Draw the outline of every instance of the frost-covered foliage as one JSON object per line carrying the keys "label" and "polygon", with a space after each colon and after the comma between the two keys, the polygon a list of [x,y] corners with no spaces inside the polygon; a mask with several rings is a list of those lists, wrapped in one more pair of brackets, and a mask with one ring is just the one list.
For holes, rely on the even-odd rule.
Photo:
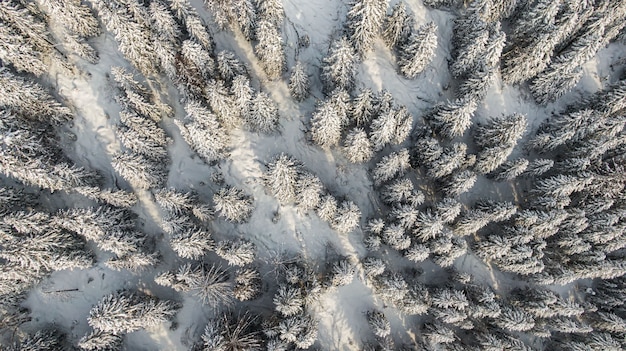
{"label": "frost-covered foliage", "polygon": [[218,242],[215,252],[221,257],[228,262],[229,265],[242,266],[251,263],[254,259],[256,251],[255,245],[250,242],[241,240],[232,241],[228,240]]}
{"label": "frost-covered foliage", "polygon": [[351,90],[354,84],[355,73],[357,58],[353,47],[346,38],[342,38],[333,41],[327,55],[323,60],[323,63],[321,75],[324,83],[325,91],[329,93],[336,89]]}
{"label": "frost-covered foliage", "polygon": [[148,296],[125,292],[121,291],[107,295],[95,306],[90,310],[88,321],[89,325],[98,331],[107,332],[115,334],[122,334],[156,326],[169,320],[176,312],[176,304],[171,301],[165,300],[161,300]]}
{"label": "frost-covered foliage", "polygon": [[253,202],[250,196],[245,195],[243,190],[232,187],[225,187],[216,192],[213,197],[213,201],[215,206],[215,209],[219,215],[230,221],[237,222],[244,222],[248,220],[254,208]]}
{"label": "frost-covered foliage", "polygon": [[232,284],[229,280],[228,273],[218,266],[214,265],[207,267],[199,265],[192,265],[188,263],[180,266],[176,269],[158,274],[154,279],[157,284],[169,287],[179,292],[192,292],[200,299],[203,304],[215,307],[219,305],[228,305],[232,302],[233,288]]}
{"label": "frost-covered foliage", "polygon": [[427,65],[431,62],[434,56],[437,45],[437,28],[433,21],[424,25],[411,34],[406,43],[399,48],[399,56],[398,63],[400,73],[405,77],[410,79],[415,77],[425,69]]}
{"label": "frost-covered foliage", "polygon": [[296,192],[296,185],[298,180],[300,169],[300,163],[292,157],[286,154],[280,154],[274,158],[274,160],[268,164],[267,171],[265,174],[265,181],[270,192],[281,204],[287,204],[295,200]]}
{"label": "frost-covered foliage", "polygon": [[310,81],[304,66],[302,62],[298,61],[292,70],[289,81],[289,90],[292,97],[297,101],[303,101],[309,96],[310,92]]}

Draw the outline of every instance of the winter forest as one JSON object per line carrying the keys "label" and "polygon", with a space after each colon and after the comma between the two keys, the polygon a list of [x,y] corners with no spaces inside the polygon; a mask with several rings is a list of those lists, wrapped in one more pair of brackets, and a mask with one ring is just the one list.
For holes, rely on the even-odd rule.
{"label": "winter forest", "polygon": [[193,351],[294,350],[619,351],[626,347],[626,0],[0,0],[0,350],[66,350]]}

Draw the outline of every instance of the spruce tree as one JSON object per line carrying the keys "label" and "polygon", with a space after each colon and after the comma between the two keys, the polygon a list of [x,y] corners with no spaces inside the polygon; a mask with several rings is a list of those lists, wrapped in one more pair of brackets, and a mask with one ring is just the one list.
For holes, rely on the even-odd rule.
{"label": "spruce tree", "polygon": [[344,153],[350,162],[355,163],[363,163],[369,161],[372,157],[374,153],[372,148],[372,144],[365,131],[361,128],[357,127],[349,131],[344,142]]}
{"label": "spruce tree", "polygon": [[422,72],[433,59],[437,45],[437,28],[433,21],[422,26],[412,33],[405,45],[399,48],[399,55],[398,64],[400,73],[405,77],[409,79],[415,78],[418,74]]}
{"label": "spruce tree", "polygon": [[389,48],[401,47],[408,41],[414,26],[415,20],[412,14],[407,13],[406,3],[402,2],[398,2],[393,8],[391,14],[386,16],[383,26],[383,31],[382,35],[385,42]]}
{"label": "spruce tree", "polygon": [[327,55],[323,60],[322,69],[322,80],[324,84],[324,89],[327,94],[338,88],[348,91],[353,89],[355,75],[357,58],[353,48],[349,41],[345,38],[333,40]]}
{"label": "spruce tree", "polygon": [[351,3],[351,7],[348,11],[346,22],[346,26],[350,34],[350,39],[358,55],[362,57],[372,49],[374,39],[381,29],[387,8],[388,0],[356,0]]}
{"label": "spruce tree", "polygon": [[233,222],[244,222],[248,220],[254,208],[252,199],[241,190],[233,187],[223,187],[218,192],[213,195],[213,201],[215,205],[215,209],[219,215]]}
{"label": "spruce tree", "polygon": [[308,76],[302,63],[298,61],[292,70],[289,81],[289,85],[288,85],[291,96],[297,101],[300,102],[306,99],[310,94],[310,84]]}

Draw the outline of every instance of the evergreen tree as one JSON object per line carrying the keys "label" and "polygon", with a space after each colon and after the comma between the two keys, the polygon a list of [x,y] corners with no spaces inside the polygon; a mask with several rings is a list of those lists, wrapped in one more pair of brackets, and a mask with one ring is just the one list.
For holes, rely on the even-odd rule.
{"label": "evergreen tree", "polygon": [[348,91],[352,90],[354,83],[354,79],[355,75],[357,58],[353,48],[349,41],[345,38],[341,38],[333,41],[329,49],[327,56],[323,59],[322,72],[322,80],[324,84],[325,93],[329,93],[336,89],[342,89]]}
{"label": "evergreen tree", "polygon": [[325,148],[338,145],[341,139],[341,134],[346,122],[345,118],[342,117],[334,103],[330,100],[326,100],[319,104],[311,118],[311,135],[314,142],[320,146]]}
{"label": "evergreen tree", "polygon": [[213,201],[215,205],[215,210],[223,217],[230,221],[237,222],[244,222],[248,220],[254,208],[252,199],[248,196],[246,196],[242,190],[232,187],[225,187],[213,195]]}
{"label": "evergreen tree", "polygon": [[252,262],[254,259],[256,249],[254,245],[248,241],[240,240],[234,241],[226,240],[218,243],[216,249],[216,253],[221,257],[228,262],[229,265],[243,266]]}
{"label": "evergreen tree", "polygon": [[255,47],[255,51],[261,62],[262,67],[270,80],[274,80],[279,79],[285,69],[285,57],[282,38],[276,26],[270,22],[264,19],[259,21],[257,26],[256,35],[258,42]]}
{"label": "evergreen tree", "polygon": [[[457,169],[461,167],[466,158],[467,146],[463,143],[453,143],[451,146],[441,150],[437,148],[433,150],[434,155],[440,154],[435,159],[425,164],[427,168],[427,175],[432,178],[440,178],[452,174]],[[427,154],[426,157],[430,157]],[[436,146],[441,147],[437,144]]]}
{"label": "evergreen tree", "polygon": [[279,116],[277,107],[273,100],[264,92],[259,92],[251,101],[250,106],[250,110],[247,116],[246,122],[249,128],[255,131],[265,133],[269,133],[276,130],[278,127],[278,122]]}
{"label": "evergreen tree", "polygon": [[350,34],[350,39],[355,48],[358,55],[363,57],[367,52],[371,51],[375,37],[380,32],[386,12],[388,0],[358,0],[351,3],[351,7],[348,12],[346,21],[346,25]]}
{"label": "evergreen tree", "polygon": [[411,34],[406,44],[399,48],[399,55],[398,64],[400,73],[405,77],[409,79],[413,79],[426,68],[433,58],[437,47],[437,27],[432,21],[417,29],[417,31]]}
{"label": "evergreen tree", "polygon": [[522,158],[516,160],[508,161],[502,164],[497,172],[495,179],[498,181],[510,181],[523,174],[527,169],[529,165],[529,160]]}
{"label": "evergreen tree", "polygon": [[379,185],[405,173],[410,167],[409,154],[407,149],[402,149],[383,157],[376,165],[373,171],[373,176],[376,184]]}
{"label": "evergreen tree", "polygon": [[383,31],[382,35],[385,42],[389,48],[401,47],[408,41],[415,24],[415,19],[411,14],[407,13],[406,5],[404,2],[400,2],[393,6],[391,14],[386,16],[383,27]]}
{"label": "evergreen tree", "polygon": [[436,105],[433,111],[427,118],[438,133],[444,137],[452,139],[463,135],[466,130],[471,126],[471,120],[478,106],[476,98],[463,98]]}
{"label": "evergreen tree", "polygon": [[334,221],[337,211],[337,200],[331,194],[326,194],[321,197],[319,204],[316,211],[317,216],[324,221],[331,223]]}
{"label": "evergreen tree", "polygon": [[106,350],[116,350],[120,348],[122,343],[122,340],[121,336],[108,332],[104,332],[99,330],[95,330],[81,338],[78,343],[78,347],[85,350],[103,351]]}
{"label": "evergreen tree", "polygon": [[233,291],[234,297],[241,301],[246,301],[254,299],[258,297],[261,293],[262,282],[260,274],[257,269],[240,269],[236,271],[235,280],[235,286]]}
{"label": "evergreen tree", "polygon": [[343,201],[337,209],[333,222],[331,222],[331,226],[337,231],[341,234],[346,234],[350,232],[358,226],[361,218],[361,212],[357,205],[350,201]]}
{"label": "evergreen tree", "polygon": [[190,227],[173,235],[170,240],[170,244],[172,248],[180,257],[190,259],[199,259],[214,248],[214,243],[209,232],[196,227]]}
{"label": "evergreen tree", "polygon": [[277,292],[274,296],[273,300],[275,307],[276,311],[287,317],[292,316],[299,314],[303,311],[304,305],[304,300],[301,294],[300,289],[293,287],[284,285],[280,285]]}
{"label": "evergreen tree", "polygon": [[299,177],[300,165],[298,161],[289,155],[281,154],[273,158],[273,161],[268,164],[268,169],[264,177],[270,192],[281,204],[287,204],[295,200],[296,190],[296,185]]}
{"label": "evergreen tree", "polygon": [[236,56],[233,52],[226,50],[221,50],[217,55],[216,60],[217,66],[217,70],[224,81],[232,81],[235,77],[240,76],[247,76],[247,70],[245,66]]}
{"label": "evergreen tree", "polygon": [[372,158],[373,154],[372,146],[369,137],[368,139],[366,132],[362,128],[356,127],[347,133],[344,143],[344,153],[348,160],[353,163],[363,163],[368,161]]}
{"label": "evergreen tree", "polygon": [[300,102],[306,99],[310,94],[310,84],[308,76],[303,65],[300,61],[297,61],[295,65],[292,70],[289,81],[289,85],[288,85],[291,96],[297,101]]}
{"label": "evergreen tree", "polygon": [[474,99],[478,101],[484,100],[490,87],[495,80],[495,68],[487,66],[484,61],[481,61],[461,82],[458,87],[457,98],[461,98]]}
{"label": "evergreen tree", "polygon": [[204,24],[201,18],[191,4],[186,0],[169,0],[169,5],[177,19],[183,23],[190,37],[203,45],[206,50],[212,51],[214,45],[213,40],[207,28]]}
{"label": "evergreen tree", "polygon": [[361,90],[359,94],[355,97],[350,114],[353,122],[356,126],[361,127],[367,126],[372,118],[376,114],[376,110],[375,105],[376,99],[371,89],[367,88],[362,90]]}
{"label": "evergreen tree", "polygon": [[388,337],[391,332],[391,328],[389,322],[383,313],[378,311],[367,311],[367,317],[368,323],[374,334],[375,335],[380,338]]}
{"label": "evergreen tree", "polygon": [[329,282],[332,287],[337,287],[344,286],[349,284],[353,281],[356,270],[355,265],[350,262],[346,259],[343,259],[333,263],[330,274]]}
{"label": "evergreen tree", "polygon": [[176,313],[176,307],[174,303],[170,301],[161,301],[148,296],[141,296],[134,293],[118,292],[106,296],[94,307],[90,311],[88,319],[89,325],[99,331],[116,334],[132,332],[145,328],[153,327],[168,320]]}
{"label": "evergreen tree", "polygon": [[324,187],[320,179],[316,176],[310,173],[303,173],[298,179],[296,183],[296,191],[295,202],[297,207],[304,213],[314,210],[319,204],[321,195],[324,189]]}
{"label": "evergreen tree", "polygon": [[154,187],[160,187],[162,183],[166,180],[166,175],[159,165],[154,164],[140,155],[127,153],[119,153],[113,156],[112,165],[114,170],[133,185],[141,189],[148,189]]}
{"label": "evergreen tree", "polygon": [[204,330],[202,337],[204,346],[203,350],[222,350],[226,351],[243,350],[257,350],[261,348],[262,342],[255,322],[256,318],[247,313],[242,316],[230,316],[226,314],[220,317],[209,320]]}

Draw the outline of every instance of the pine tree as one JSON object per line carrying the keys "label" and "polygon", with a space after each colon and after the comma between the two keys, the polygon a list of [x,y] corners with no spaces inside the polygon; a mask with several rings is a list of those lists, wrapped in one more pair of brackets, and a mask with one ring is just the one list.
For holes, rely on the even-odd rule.
{"label": "pine tree", "polygon": [[362,90],[355,98],[353,102],[351,111],[350,112],[351,118],[354,124],[359,127],[364,127],[369,124],[369,123],[372,118],[376,113],[376,106],[375,108],[376,99],[371,89],[367,88]]}
{"label": "pine tree", "polygon": [[310,173],[304,173],[298,177],[296,184],[296,189],[295,204],[304,214],[314,209],[319,205],[321,195],[324,189],[324,187],[320,179],[316,176]]}
{"label": "pine tree", "polygon": [[371,51],[375,37],[381,30],[387,7],[388,0],[359,0],[351,3],[351,7],[348,12],[346,21],[346,25],[350,34],[350,39],[355,48],[358,55],[363,57],[367,52]]}
{"label": "pine tree", "polygon": [[286,154],[281,154],[274,157],[273,161],[269,163],[264,178],[271,194],[282,204],[287,204],[292,202],[295,200],[296,190],[296,184],[299,178],[300,164],[296,159]]}
{"label": "pine tree", "polygon": [[252,262],[254,259],[256,249],[253,243],[242,240],[233,241],[229,240],[218,242],[216,249],[216,253],[221,257],[228,262],[229,265],[243,266]]}
{"label": "pine tree", "polygon": [[221,50],[217,55],[216,60],[217,66],[217,70],[224,81],[232,81],[235,77],[240,76],[247,76],[247,70],[243,63],[239,60],[233,52],[226,50]]}
{"label": "pine tree", "polygon": [[214,248],[214,243],[209,232],[196,227],[190,227],[173,235],[170,240],[170,245],[172,248],[180,257],[190,259],[199,259]]}
{"label": "pine tree", "polygon": [[357,227],[358,228],[361,217],[361,212],[357,205],[350,201],[343,201],[337,209],[333,222],[331,222],[331,226],[337,231],[341,234],[347,234]]}
{"label": "pine tree", "polygon": [[488,90],[495,80],[495,76],[496,72],[495,68],[487,66],[485,62],[481,61],[461,82],[458,87],[457,98],[474,99],[481,102],[487,95]]}
{"label": "pine tree", "polygon": [[295,65],[292,70],[289,81],[289,85],[288,85],[291,96],[297,101],[300,102],[306,99],[310,94],[310,84],[308,76],[303,65],[300,61],[297,61]]}
{"label": "pine tree", "polygon": [[399,55],[398,64],[400,73],[405,77],[409,79],[413,79],[426,68],[433,58],[437,47],[437,27],[432,21],[417,29],[409,38],[407,43],[399,49]]}
{"label": "pine tree", "polygon": [[390,48],[402,47],[408,40],[415,24],[415,20],[412,14],[407,13],[406,5],[404,2],[400,2],[393,6],[391,14],[386,16],[383,27],[383,31],[382,35],[385,42],[388,46]]}
{"label": "pine tree", "polygon": [[179,128],[184,139],[202,158],[206,162],[210,163],[222,159],[225,155],[229,138],[227,133],[220,124],[217,118],[207,107],[196,101],[191,100],[185,106],[187,123],[176,120],[174,122]]}
{"label": "pine tree", "polygon": [[351,91],[354,85],[357,58],[353,48],[349,41],[345,38],[333,40],[327,55],[323,60],[322,71],[322,80],[324,84],[324,89],[327,94],[336,89],[342,89],[347,91]]}
{"label": "pine tree", "polygon": [[[461,167],[466,158],[467,145],[463,143],[455,143],[443,150],[438,144],[434,145],[433,156],[436,155],[438,156],[433,160],[424,164],[427,168],[427,175],[432,178],[441,178],[451,174],[457,169]],[[425,157],[432,158],[427,153]]]}
{"label": "pine tree", "polygon": [[112,165],[114,170],[133,185],[141,189],[147,189],[155,187],[160,187],[162,183],[166,181],[166,175],[159,165],[154,164],[140,155],[127,153],[119,153],[113,156]]}
{"label": "pine tree", "polygon": [[134,293],[120,292],[116,292],[106,296],[89,312],[88,322],[90,326],[99,331],[108,332],[115,334],[126,333],[139,330],[145,328],[153,327],[166,321],[176,313],[176,307],[174,303],[170,301],[161,301],[148,296],[141,296]]}
{"label": "pine tree", "polygon": [[344,286],[350,284],[353,280],[356,269],[355,265],[350,262],[346,259],[343,259],[334,263],[333,263],[330,274],[329,282],[332,287],[337,287]]}
{"label": "pine tree", "polygon": [[212,51],[214,45],[213,40],[207,28],[204,24],[201,18],[191,4],[186,0],[169,0],[169,5],[177,19],[183,23],[190,37],[203,45],[206,50]]}
{"label": "pine tree", "polygon": [[226,351],[245,350],[259,350],[263,344],[257,328],[256,322],[257,318],[247,313],[237,316],[224,314],[223,316],[210,320],[206,326],[203,333],[202,338],[204,345],[204,350],[222,350]]}
{"label": "pine tree", "polygon": [[235,278],[235,286],[233,291],[234,297],[241,301],[246,301],[254,299],[258,297],[261,293],[262,282],[260,274],[257,269],[240,269],[236,271]]}
{"label": "pine tree", "polygon": [[248,196],[246,196],[242,190],[232,187],[223,187],[218,192],[213,195],[213,201],[215,205],[215,209],[219,215],[230,221],[237,222],[244,222],[248,220],[254,208],[252,199]]}
{"label": "pine tree", "polygon": [[459,215],[461,211],[461,203],[453,198],[448,197],[439,202],[435,204],[435,209],[437,216],[441,218],[444,223],[452,223]]}
{"label": "pine tree", "polygon": [[495,179],[498,181],[510,181],[523,174],[527,169],[529,165],[529,160],[522,158],[516,160],[508,161],[502,164],[497,172]]}
{"label": "pine tree", "polygon": [[314,142],[320,146],[326,148],[333,146],[338,145],[341,139],[341,134],[346,121],[340,114],[334,103],[330,100],[326,100],[319,104],[311,118],[311,135]]}
{"label": "pine tree", "polygon": [[376,184],[379,185],[405,173],[410,167],[409,154],[407,149],[402,149],[383,157],[380,162],[377,163],[373,171],[373,176]]}
{"label": "pine tree", "polygon": [[452,139],[463,135],[467,129],[471,126],[472,122],[471,120],[478,106],[476,98],[463,98],[436,105],[433,111],[427,118],[435,130],[441,135],[446,138]]}
{"label": "pine tree", "polygon": [[347,133],[344,143],[344,153],[348,160],[353,163],[363,163],[368,161],[372,158],[373,154],[372,146],[369,137],[368,139],[366,132],[362,128],[356,127]]}
{"label": "pine tree", "polygon": [[331,223],[334,221],[337,211],[337,200],[331,194],[326,194],[321,197],[319,204],[316,210],[318,217],[324,221]]}
{"label": "pine tree", "polygon": [[382,312],[376,311],[367,311],[367,317],[368,323],[374,335],[380,338],[384,338],[390,335],[391,331],[390,323]]}
{"label": "pine tree", "polygon": [[108,350],[116,350],[120,348],[122,343],[122,339],[121,336],[108,332],[104,332],[99,330],[96,330],[82,337],[78,343],[78,347],[85,350],[103,351]]}
{"label": "pine tree", "polygon": [[379,151],[383,149],[385,145],[392,143],[399,144],[403,142],[409,134],[412,126],[412,117],[407,110],[405,106],[398,109],[393,109],[381,115],[372,122],[370,126],[371,128],[370,138],[375,150]]}
{"label": "pine tree", "polygon": [[247,126],[252,130],[264,133],[269,133],[275,131],[278,127],[278,122],[279,118],[278,109],[274,101],[264,92],[260,92],[250,101],[250,109],[246,119]]}
{"label": "pine tree", "polygon": [[277,292],[274,296],[273,300],[275,307],[276,311],[287,317],[292,316],[299,314],[303,311],[304,305],[304,300],[301,294],[300,289],[293,287],[284,285],[280,285]]}
{"label": "pine tree", "polygon": [[438,236],[439,236],[444,229],[444,223],[441,217],[429,210],[419,213],[413,233],[417,238],[423,242],[425,242]]}
{"label": "pine tree", "polygon": [[261,62],[263,69],[270,80],[274,80],[279,79],[285,69],[285,57],[282,38],[276,26],[270,22],[264,19],[259,21],[257,28],[256,35],[258,42],[255,48],[255,51]]}

